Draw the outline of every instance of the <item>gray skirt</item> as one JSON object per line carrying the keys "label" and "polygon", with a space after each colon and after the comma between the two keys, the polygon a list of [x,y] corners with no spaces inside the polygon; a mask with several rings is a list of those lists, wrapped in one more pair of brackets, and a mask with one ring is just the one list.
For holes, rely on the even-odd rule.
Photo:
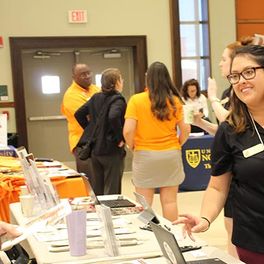
{"label": "gray skirt", "polygon": [[134,151],[133,157],[132,172],[132,179],[133,183],[136,187],[143,188],[153,188],[171,186],[177,186],[182,183],[185,177],[183,166],[181,150],[172,150],[152,151],[140,150],[138,151]]}

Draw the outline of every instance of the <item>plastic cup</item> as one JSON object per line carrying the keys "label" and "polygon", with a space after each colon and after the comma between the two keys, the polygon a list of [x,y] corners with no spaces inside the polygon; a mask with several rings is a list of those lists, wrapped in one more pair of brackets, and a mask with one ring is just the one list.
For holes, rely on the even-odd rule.
{"label": "plastic cup", "polygon": [[28,189],[26,185],[22,185],[21,187],[20,185],[20,193],[21,197],[23,195],[28,195],[29,193]]}
{"label": "plastic cup", "polygon": [[66,216],[66,220],[67,226],[69,245],[70,249],[70,254],[73,256],[81,256],[86,255],[86,211],[82,209],[83,210],[73,210],[70,214]]}
{"label": "plastic cup", "polygon": [[30,194],[25,194],[27,195],[20,195],[19,197],[21,206],[21,210],[23,214],[25,217],[29,217],[33,216],[34,202],[34,196]]}
{"label": "plastic cup", "polygon": [[184,118],[184,122],[187,124],[192,124],[194,121],[194,110],[193,106],[189,105],[183,105]]}

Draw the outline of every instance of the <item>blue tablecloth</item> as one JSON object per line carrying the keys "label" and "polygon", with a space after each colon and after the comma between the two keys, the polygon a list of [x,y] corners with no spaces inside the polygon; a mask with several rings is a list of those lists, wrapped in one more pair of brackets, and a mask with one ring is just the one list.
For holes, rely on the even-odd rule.
{"label": "blue tablecloth", "polygon": [[211,163],[210,165],[211,157],[211,146],[214,137],[210,135],[203,135],[205,136],[194,137],[190,137],[184,145],[182,149],[182,155],[184,167],[185,175],[185,179],[181,185],[179,186],[180,190],[202,190],[206,188],[208,184],[211,174]]}

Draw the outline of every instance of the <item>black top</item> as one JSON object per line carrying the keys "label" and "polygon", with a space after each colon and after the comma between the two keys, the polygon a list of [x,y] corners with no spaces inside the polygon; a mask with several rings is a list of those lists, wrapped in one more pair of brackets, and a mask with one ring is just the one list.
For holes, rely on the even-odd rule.
{"label": "black top", "polygon": [[[242,151],[260,143],[260,141],[256,133],[252,127],[250,127],[244,132],[239,134],[235,134],[232,127],[227,122],[223,122],[218,128],[212,148],[212,176],[218,176],[226,172],[232,172],[234,184],[233,213],[233,231],[232,242],[239,247],[256,252],[264,253],[264,151],[247,158],[244,158]],[[262,139],[264,142],[264,130],[260,125],[256,123],[257,128]]]}
{"label": "black top", "polygon": [[79,123],[84,129],[84,132],[78,144],[80,146],[84,144],[89,139],[92,132],[96,124],[98,118],[102,109],[103,105],[110,103],[108,110],[106,112],[105,116],[100,117],[100,123],[95,136],[96,140],[95,144],[93,148],[93,153],[96,155],[107,155],[120,150],[118,144],[123,140],[123,134],[124,116],[126,108],[126,103],[125,98],[118,92],[106,93],[100,92],[102,93],[97,93],[92,96],[91,99],[78,109],[75,113],[75,117]]}

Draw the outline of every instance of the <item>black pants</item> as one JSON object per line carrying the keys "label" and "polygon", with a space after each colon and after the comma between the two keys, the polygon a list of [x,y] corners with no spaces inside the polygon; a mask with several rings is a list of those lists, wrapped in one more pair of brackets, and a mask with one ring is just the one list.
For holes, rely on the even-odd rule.
{"label": "black pants", "polygon": [[[199,127],[195,126],[196,125],[191,125],[191,133],[195,133],[204,132],[204,134],[208,134],[208,132]],[[209,118],[207,117],[203,117],[203,119],[209,122],[211,122]]]}
{"label": "black pants", "polygon": [[96,195],[121,194],[121,185],[122,177],[124,169],[124,154],[119,152],[109,155],[101,156],[97,156],[92,153],[92,164],[94,175],[94,181],[92,185],[96,194]]}

